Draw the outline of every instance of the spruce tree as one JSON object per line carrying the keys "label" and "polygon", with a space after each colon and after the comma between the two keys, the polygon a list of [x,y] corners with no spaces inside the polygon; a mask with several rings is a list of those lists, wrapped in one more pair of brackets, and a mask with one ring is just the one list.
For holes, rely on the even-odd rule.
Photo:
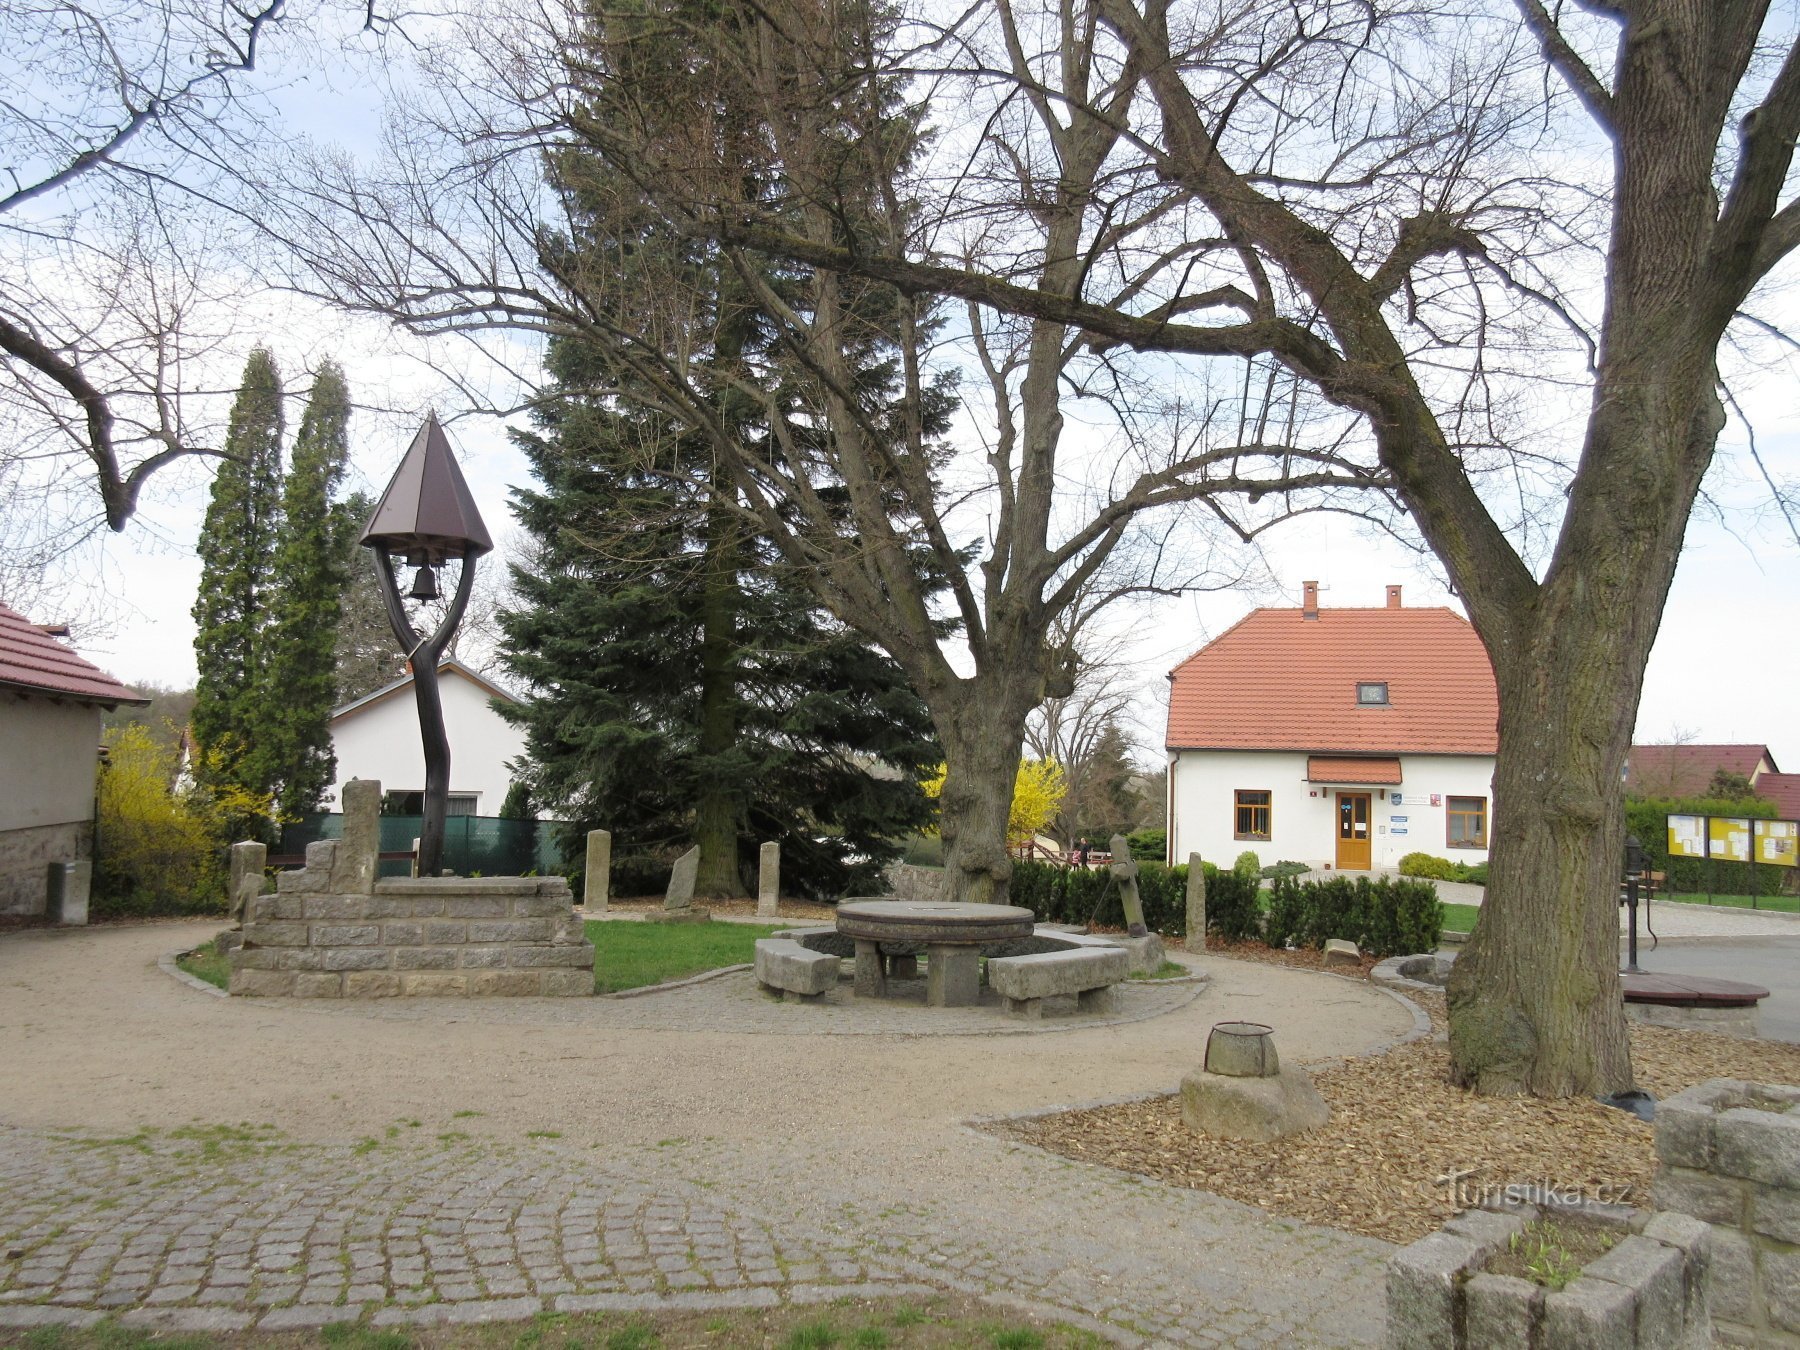
{"label": "spruce tree", "polygon": [[[268,792],[254,753],[265,737],[263,674],[270,656],[270,591],[280,503],[280,451],[283,429],[282,387],[273,356],[260,347],[251,353],[231,412],[222,458],[213,485],[197,550],[203,567],[193,614],[197,627],[195,647],[198,670],[192,724],[197,751],[193,769],[198,782],[220,794],[236,788],[255,794]],[[234,829],[267,829],[266,820],[232,821]]]}
{"label": "spruce tree", "polygon": [[328,720],[337,701],[336,644],[343,594],[348,583],[347,535],[330,500],[344,473],[348,457],[349,394],[341,369],[329,360],[319,368],[294,444],[282,501],[282,516],[272,563],[274,609],[268,659],[264,662],[258,699],[258,736],[252,758],[256,779],[277,792],[281,817],[290,821],[317,812],[336,773]]}
{"label": "spruce tree", "polygon": [[336,694],[339,705],[358,699],[406,674],[405,657],[395,639],[385,609],[370,552],[357,546],[357,538],[374,510],[375,499],[359,491],[333,510],[339,552],[345,563],[345,580],[342,592],[334,658]]}

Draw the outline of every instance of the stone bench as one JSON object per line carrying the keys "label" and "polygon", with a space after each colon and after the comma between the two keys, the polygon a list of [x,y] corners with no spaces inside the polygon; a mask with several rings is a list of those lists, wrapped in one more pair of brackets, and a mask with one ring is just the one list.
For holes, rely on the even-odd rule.
{"label": "stone bench", "polygon": [[812,950],[791,939],[766,937],[755,942],[754,971],[757,982],[766,991],[780,993],[787,1001],[815,1001],[837,986],[840,964],[838,956]]}
{"label": "stone bench", "polygon": [[1079,1011],[1107,1013],[1118,1011],[1120,996],[1116,987],[1130,973],[1130,956],[1122,947],[1083,945],[1075,949],[990,959],[986,967],[988,983],[1001,997],[1004,1012],[1031,1019],[1042,1018],[1045,998],[1076,995]]}

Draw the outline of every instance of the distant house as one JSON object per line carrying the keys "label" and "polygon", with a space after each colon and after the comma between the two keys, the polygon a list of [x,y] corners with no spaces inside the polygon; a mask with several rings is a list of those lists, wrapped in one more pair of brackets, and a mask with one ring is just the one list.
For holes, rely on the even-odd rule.
{"label": "distant house", "polygon": [[1665,798],[1693,798],[1703,796],[1718,772],[1744,776],[1755,794],[1774,803],[1781,819],[1800,819],[1800,774],[1780,772],[1766,744],[1650,744],[1631,747],[1625,782],[1627,792],[1638,796]]}
{"label": "distant house", "polygon": [[[411,673],[335,710],[330,721],[338,781],[333,790],[334,801],[341,802],[343,784],[352,778],[378,778],[396,814],[421,814],[425,777],[423,747]],[[491,706],[491,700],[516,701],[511,694],[452,657],[439,663],[440,691],[451,756],[449,815],[497,815],[512,781],[507,761],[524,757],[525,733],[504,720]]]}
{"label": "distant house", "polygon": [[94,813],[103,709],[149,702],[57,641],[52,631],[32,624],[17,612],[0,604],[0,770],[0,915],[37,915],[45,912],[49,864],[92,859],[94,842]]}
{"label": "distant house", "polygon": [[1283,859],[1353,871],[1390,866],[1407,852],[1420,851],[1471,863],[1485,860],[1492,827],[1492,778],[1497,745],[1498,697],[1487,652],[1468,621],[1445,607],[1404,608],[1399,586],[1388,586],[1385,608],[1319,608],[1317,583],[1306,582],[1300,609],[1257,609],[1173,670],[1166,742],[1169,766],[1168,857],[1181,862],[1192,852],[1225,867],[1242,851],[1254,850],[1265,864]]}

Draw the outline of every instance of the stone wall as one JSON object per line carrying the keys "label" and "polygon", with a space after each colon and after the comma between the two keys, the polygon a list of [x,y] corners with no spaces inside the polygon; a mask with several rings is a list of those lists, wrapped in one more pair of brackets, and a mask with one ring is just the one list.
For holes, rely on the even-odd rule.
{"label": "stone wall", "polygon": [[93,826],[91,820],[0,831],[0,915],[42,915],[45,911],[49,863],[92,858]]}
{"label": "stone wall", "polygon": [[573,912],[571,890],[563,877],[435,878],[376,879],[380,786],[373,779],[346,784],[344,838],[310,844],[304,869],[278,874],[275,893],[252,898],[245,916],[242,946],[231,954],[230,992],[234,995],[315,997],[478,996],[585,996],[594,993],[594,952]]}
{"label": "stone wall", "polygon": [[1696,1086],[1657,1104],[1654,1136],[1660,1167],[1651,1192],[1657,1206],[1697,1217],[1710,1225],[1711,1304],[1716,1344],[1800,1346],[1800,1087],[1764,1085],[1720,1078]]}

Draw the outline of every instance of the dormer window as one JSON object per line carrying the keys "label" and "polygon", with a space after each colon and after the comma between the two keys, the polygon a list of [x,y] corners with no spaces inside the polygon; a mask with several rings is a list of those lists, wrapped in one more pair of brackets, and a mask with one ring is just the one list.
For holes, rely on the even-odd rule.
{"label": "dormer window", "polygon": [[1387,682],[1359,682],[1356,687],[1357,702],[1358,706],[1384,706],[1389,704],[1388,687]]}

